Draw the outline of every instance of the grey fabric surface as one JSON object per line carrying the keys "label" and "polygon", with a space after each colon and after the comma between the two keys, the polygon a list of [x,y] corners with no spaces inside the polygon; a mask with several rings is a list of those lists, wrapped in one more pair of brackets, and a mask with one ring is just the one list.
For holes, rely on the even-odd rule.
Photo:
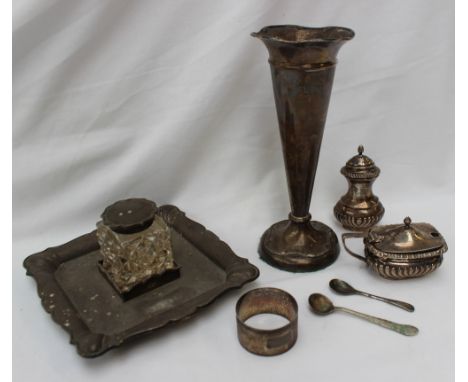
{"label": "grey fabric surface", "polygon": [[[14,247],[13,262],[14,379],[18,381],[123,381],[127,380],[248,381],[320,380],[325,381],[447,381],[453,379],[454,353],[454,136],[453,3],[445,0],[267,1],[30,1],[13,3],[13,99],[14,103],[13,156]],[[146,197],[160,204],[174,204],[225,240],[239,256],[246,257],[260,269],[260,278],[242,290],[230,293],[193,319],[93,360],[81,359],[69,343],[68,334],[52,321],[40,305],[34,281],[26,277],[21,263],[27,255],[65,242],[93,229],[103,208],[114,201],[133,196]],[[332,214],[332,207],[347,188],[339,169],[362,143],[382,172],[373,189],[387,209],[382,224],[398,223],[406,216],[434,224],[446,238],[449,248],[441,269],[424,279],[396,282],[380,279],[343,250],[335,264],[318,273],[294,274],[276,270],[260,261],[256,252],[259,238],[266,228],[287,216],[289,205],[266,49],[248,34],[270,24],[295,24],[311,26],[338,25],[353,28],[357,35],[340,52],[311,206],[312,216],[342,233]],[[241,348],[236,338],[234,308],[237,297],[250,288],[262,286],[281,287],[296,297],[299,305],[299,339],[292,351],[271,359],[255,356]],[[420,335],[409,339],[342,314],[325,317],[314,316],[307,307],[307,296],[313,292],[325,292],[339,305],[420,327]],[[360,289],[412,302],[417,308],[412,314],[360,297],[340,297],[329,291],[328,280],[340,276]],[[362,250],[357,242],[352,248]]]}

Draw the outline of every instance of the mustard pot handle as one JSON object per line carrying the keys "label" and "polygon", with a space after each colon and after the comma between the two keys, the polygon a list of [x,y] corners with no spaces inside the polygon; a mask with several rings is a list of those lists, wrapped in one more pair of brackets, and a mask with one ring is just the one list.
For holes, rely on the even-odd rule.
{"label": "mustard pot handle", "polygon": [[365,234],[366,233],[360,232],[356,233],[343,233],[342,236],[342,242],[345,249],[349,254],[358,259],[367,263],[366,258],[350,250],[347,246],[345,240],[351,238],[363,238]]}

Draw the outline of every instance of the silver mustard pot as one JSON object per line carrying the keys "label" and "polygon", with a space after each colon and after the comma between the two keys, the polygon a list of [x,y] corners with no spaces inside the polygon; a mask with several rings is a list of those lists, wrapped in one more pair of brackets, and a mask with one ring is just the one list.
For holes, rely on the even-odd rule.
{"label": "silver mustard pot", "polygon": [[[347,252],[358,259],[367,263],[370,267],[384,278],[396,280],[421,277],[436,270],[442,263],[443,255],[448,249],[444,237],[429,223],[412,223],[410,218],[406,217],[403,224],[399,224],[375,226],[364,232],[343,233],[342,237],[343,245]],[[345,245],[348,238],[364,238],[365,256],[354,253]]]}

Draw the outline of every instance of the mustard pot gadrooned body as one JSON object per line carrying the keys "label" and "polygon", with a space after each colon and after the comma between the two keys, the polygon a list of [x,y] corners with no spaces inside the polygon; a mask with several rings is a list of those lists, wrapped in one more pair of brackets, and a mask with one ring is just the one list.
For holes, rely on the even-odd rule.
{"label": "mustard pot gadrooned body", "polygon": [[[367,232],[353,232],[341,234],[344,247],[348,253],[362,261],[381,276],[388,279],[398,280],[425,276],[439,268],[443,260],[443,255],[448,249],[445,239],[435,227],[428,223],[412,223],[411,218],[405,217],[403,224],[381,225],[369,228]],[[347,247],[345,241],[350,238],[363,238],[365,249],[365,257],[355,253]]]}

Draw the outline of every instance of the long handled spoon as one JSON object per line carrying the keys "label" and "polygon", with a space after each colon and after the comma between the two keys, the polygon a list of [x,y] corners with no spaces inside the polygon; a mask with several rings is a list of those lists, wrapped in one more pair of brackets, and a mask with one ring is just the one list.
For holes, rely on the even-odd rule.
{"label": "long handled spoon", "polygon": [[402,301],[386,298],[378,296],[365,292],[360,291],[356,289],[346,282],[342,280],[336,279],[332,279],[329,284],[332,289],[338,293],[344,295],[349,295],[356,294],[372,298],[401,308],[410,312],[414,312],[415,309],[413,305]]}
{"label": "long handled spoon", "polygon": [[327,315],[337,311],[343,311],[368,321],[375,324],[407,336],[413,336],[417,334],[419,330],[415,327],[410,325],[400,324],[390,321],[365,314],[343,307],[337,307],[325,296],[321,294],[315,293],[309,296],[309,303],[312,309],[316,314],[323,315]]}

